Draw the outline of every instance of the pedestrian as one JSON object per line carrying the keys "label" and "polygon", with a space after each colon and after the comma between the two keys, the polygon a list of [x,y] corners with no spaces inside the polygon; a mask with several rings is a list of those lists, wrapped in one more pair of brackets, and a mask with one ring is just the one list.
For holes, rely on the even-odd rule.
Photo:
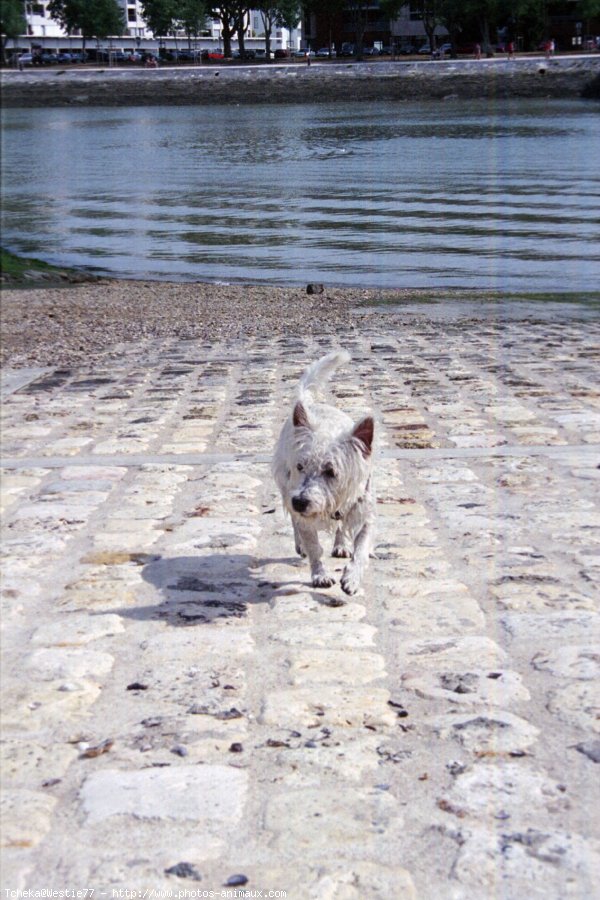
{"label": "pedestrian", "polygon": [[508,59],[513,59],[514,57],[514,45],[513,41],[509,41],[507,45],[507,55]]}
{"label": "pedestrian", "polygon": [[308,48],[306,51],[306,56],[307,66],[309,66],[310,68],[311,62],[310,50]]}
{"label": "pedestrian", "polygon": [[478,43],[475,44],[475,49],[474,53],[476,61],[481,59],[481,45]]}
{"label": "pedestrian", "polygon": [[545,53],[546,59],[550,59],[551,49],[551,43],[553,43],[549,40],[547,40],[544,45],[545,49]]}

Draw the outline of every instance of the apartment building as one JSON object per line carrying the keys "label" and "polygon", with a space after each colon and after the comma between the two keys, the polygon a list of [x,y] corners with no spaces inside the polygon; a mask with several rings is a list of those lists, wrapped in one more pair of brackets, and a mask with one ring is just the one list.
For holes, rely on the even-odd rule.
{"label": "apartment building", "polygon": [[[79,47],[81,40],[77,34],[68,35],[51,16],[48,10],[49,0],[25,0],[24,7],[27,30],[16,42],[8,41],[6,49],[15,48],[28,51],[34,44],[48,50],[59,51]],[[150,50],[158,49],[159,41],[148,28],[142,14],[141,0],[117,0],[123,11],[125,24],[124,34],[98,41],[98,47],[110,47],[118,50],[143,46]],[[245,44],[248,49],[264,48],[264,28],[259,10],[249,10],[245,35]],[[209,49],[222,46],[220,20],[208,17],[204,31],[192,40],[196,49]],[[286,48],[298,49],[301,45],[301,26],[291,32],[284,28],[279,28],[271,35],[271,49]],[[181,47],[183,41],[187,41],[187,35],[182,31],[175,35],[161,36],[160,44],[166,48]]]}

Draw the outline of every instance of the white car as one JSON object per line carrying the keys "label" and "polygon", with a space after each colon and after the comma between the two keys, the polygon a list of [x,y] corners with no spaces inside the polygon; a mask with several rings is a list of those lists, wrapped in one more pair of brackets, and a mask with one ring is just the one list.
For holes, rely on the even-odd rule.
{"label": "white car", "polygon": [[316,53],[316,57],[321,58],[330,58],[328,57],[334,58],[337,56],[336,51],[332,48],[325,47],[319,49]]}

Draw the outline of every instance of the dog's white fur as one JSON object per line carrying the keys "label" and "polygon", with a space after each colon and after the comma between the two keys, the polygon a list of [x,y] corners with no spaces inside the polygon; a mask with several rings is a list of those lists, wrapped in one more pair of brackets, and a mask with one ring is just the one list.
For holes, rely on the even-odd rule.
{"label": "dog's white fur", "polygon": [[318,536],[319,529],[336,530],[332,556],[350,558],[342,574],[341,585],[346,594],[354,594],[360,587],[372,546],[375,515],[375,501],[372,480],[372,451],[374,428],[373,417],[367,416],[355,425],[349,416],[335,407],[314,401],[313,391],[331,376],[337,367],[349,361],[351,356],[345,351],[330,353],[310,366],[300,380],[293,412],[283,426],[275,451],[273,462],[273,475],[281,493],[284,507],[292,518],[297,553],[309,558],[313,587],[330,587],[336,580],[327,575],[321,562],[322,552]]}

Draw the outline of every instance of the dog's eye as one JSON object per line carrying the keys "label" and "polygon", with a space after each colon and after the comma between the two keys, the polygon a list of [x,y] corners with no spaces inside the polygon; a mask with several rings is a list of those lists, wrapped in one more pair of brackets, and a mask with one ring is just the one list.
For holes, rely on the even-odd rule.
{"label": "dog's eye", "polygon": [[336,476],[335,470],[334,470],[332,466],[329,466],[324,469],[323,474],[328,478],[335,478]]}
{"label": "dog's eye", "polygon": [[304,470],[304,466],[300,463],[298,463],[296,467],[299,472],[301,472]]}

